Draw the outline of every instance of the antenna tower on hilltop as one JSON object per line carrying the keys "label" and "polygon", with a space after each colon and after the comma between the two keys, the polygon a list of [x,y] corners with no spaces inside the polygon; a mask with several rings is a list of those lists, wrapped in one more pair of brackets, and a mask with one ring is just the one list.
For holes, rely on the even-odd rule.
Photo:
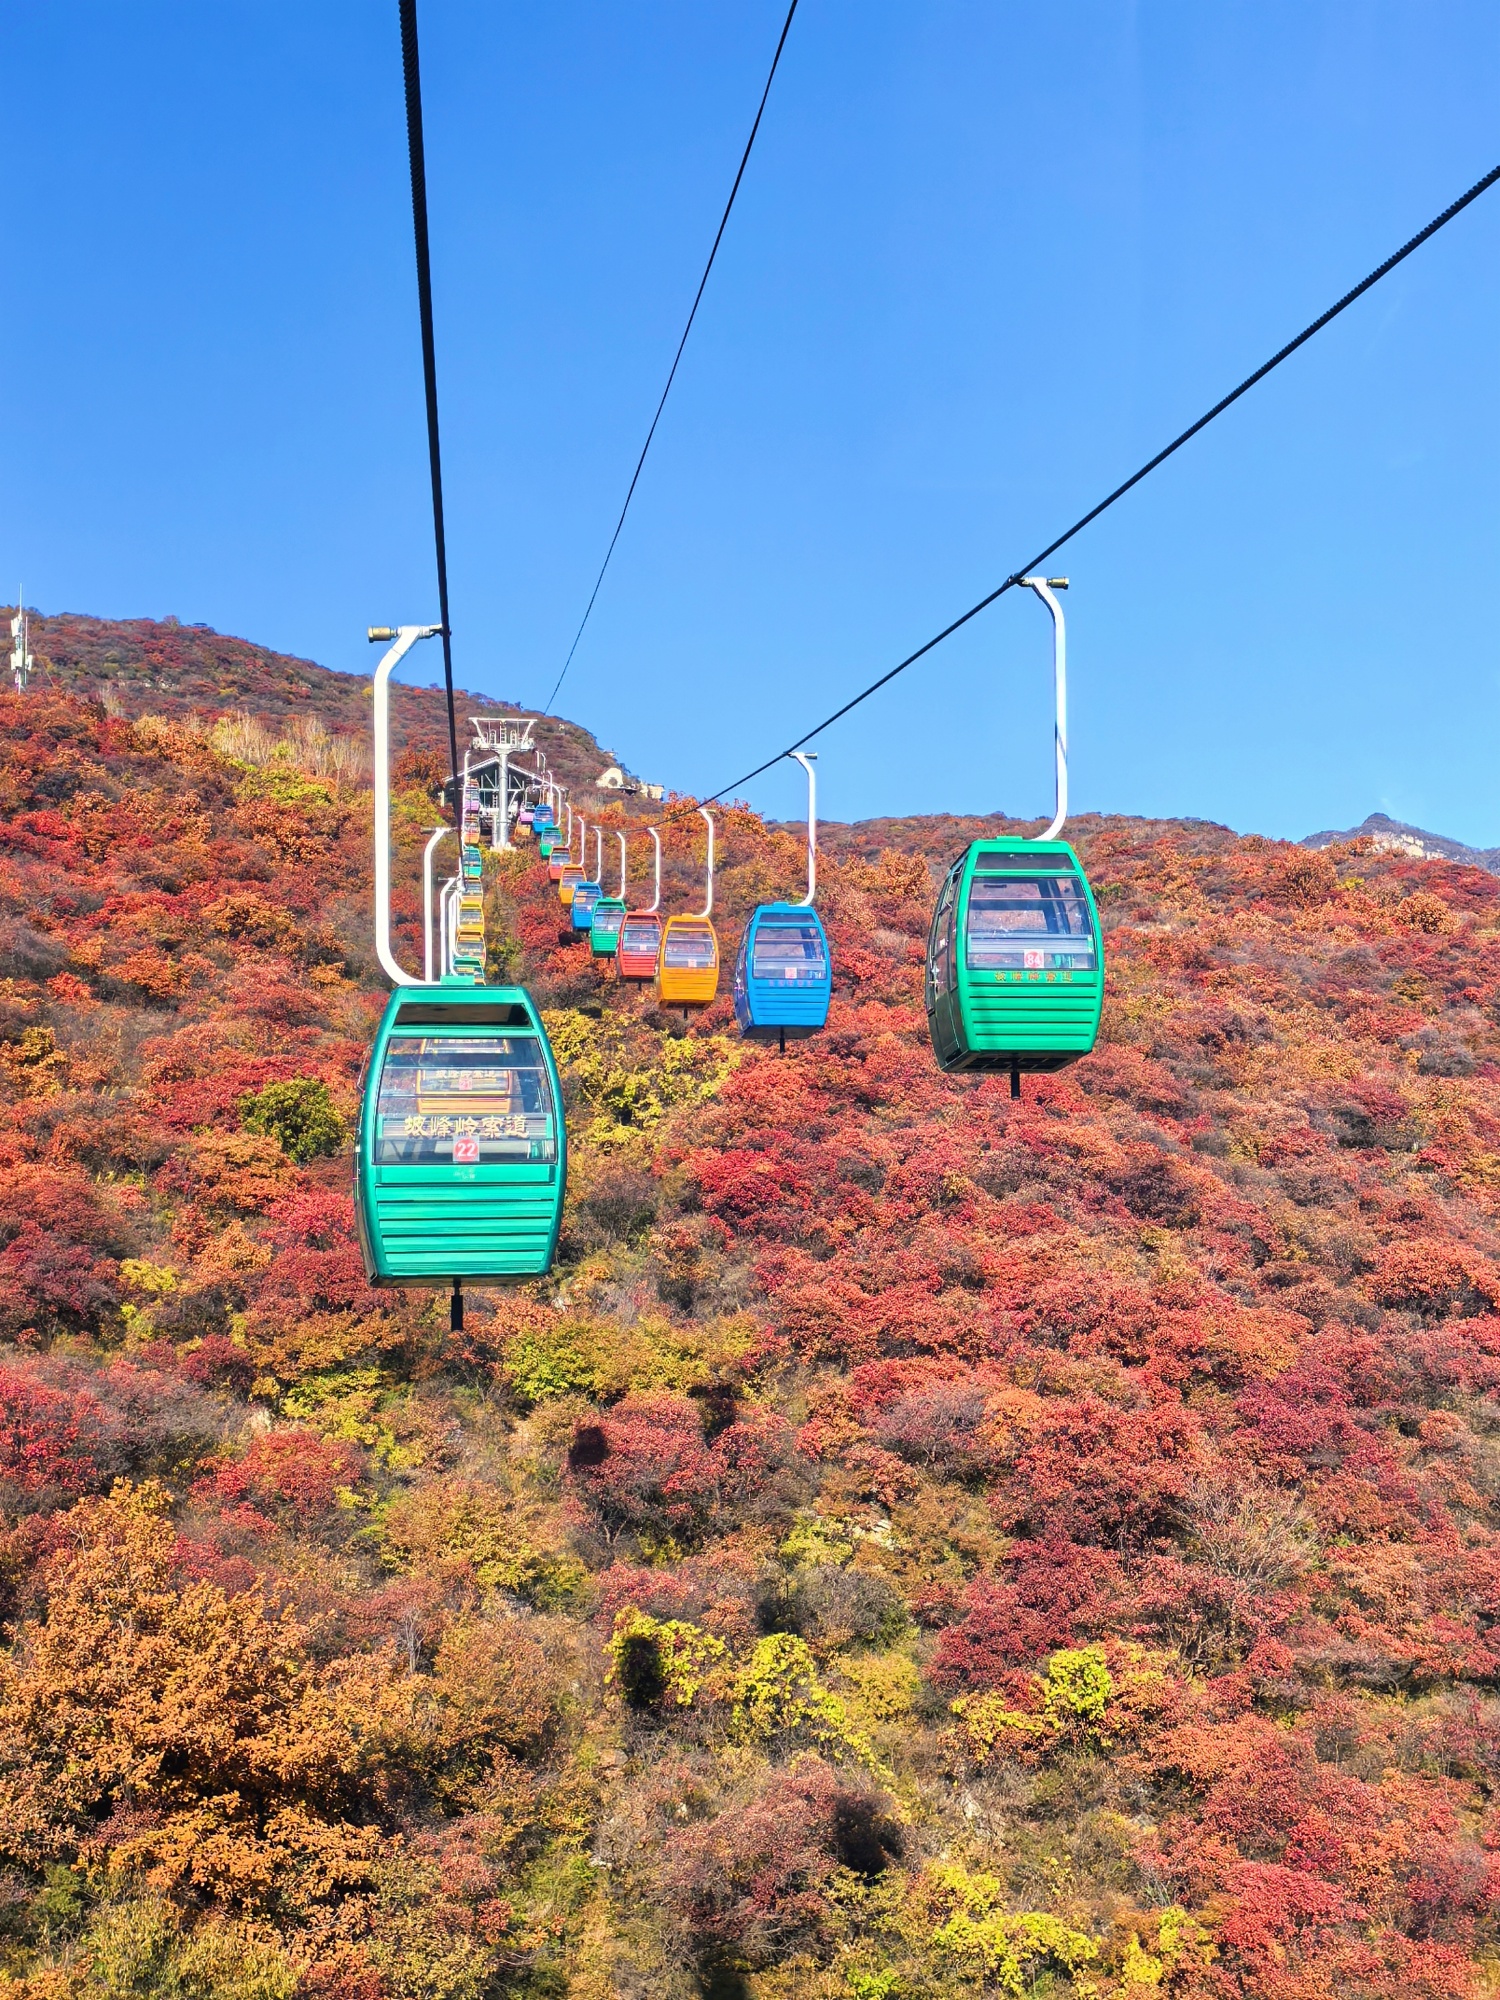
{"label": "antenna tower on hilltop", "polygon": [[11,621],[12,644],[11,665],[15,688],[18,693],[26,691],[34,662],[29,645],[29,627],[24,605],[23,587],[18,587],[16,612]]}

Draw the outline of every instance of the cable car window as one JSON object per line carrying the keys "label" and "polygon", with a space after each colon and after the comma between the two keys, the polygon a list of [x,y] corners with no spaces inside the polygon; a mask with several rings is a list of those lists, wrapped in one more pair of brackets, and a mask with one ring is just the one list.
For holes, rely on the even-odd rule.
{"label": "cable car window", "polygon": [[1088,904],[1078,876],[1032,875],[1028,877],[975,878],[970,886],[966,942],[967,965],[970,970],[1011,969],[1065,969],[1091,971],[1096,967],[1095,942]]}
{"label": "cable car window", "polygon": [[713,968],[717,962],[716,940],[714,934],[707,924],[692,927],[674,926],[667,931],[663,949],[663,963],[667,969],[685,971],[705,971]]}
{"label": "cable car window", "polygon": [[622,926],[622,913],[617,910],[608,910],[596,905],[593,928],[596,935],[614,936],[618,934]]}
{"label": "cable car window", "polygon": [[1009,873],[1038,874],[1070,874],[1074,864],[1063,854],[1055,857],[1039,856],[1033,853],[996,850],[981,850],[976,859],[976,872],[1003,871]]}
{"label": "cable car window", "polygon": [[934,1007],[938,993],[947,987],[951,952],[951,924],[949,920],[955,892],[955,878],[951,873],[945,882],[935,910],[929,947],[927,1006]]}
{"label": "cable car window", "polygon": [[827,968],[822,932],[812,920],[763,920],[755,930],[752,953],[752,977],[782,981],[814,981],[826,978]]}
{"label": "cable car window", "polygon": [[654,921],[642,921],[628,920],[623,926],[621,934],[621,948],[628,953],[648,953],[654,957],[659,947],[660,939],[660,926]]}
{"label": "cable car window", "polygon": [[601,899],[602,891],[599,884],[581,881],[575,886],[574,899],[574,910],[590,910]]}
{"label": "cable car window", "polygon": [[550,1083],[536,1036],[432,1037],[393,1035],[388,1044],[378,1093],[374,1155],[376,1164],[542,1162],[556,1160],[556,1140]]}

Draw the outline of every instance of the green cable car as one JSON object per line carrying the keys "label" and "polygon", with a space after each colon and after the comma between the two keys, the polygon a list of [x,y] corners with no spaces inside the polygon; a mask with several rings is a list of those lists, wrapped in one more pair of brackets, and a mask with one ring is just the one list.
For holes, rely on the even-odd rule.
{"label": "green cable car", "polygon": [[939,896],[929,938],[925,999],[934,1051],[943,1071],[1009,1071],[1016,1095],[1022,1071],[1056,1071],[1089,1052],[1095,1044],[1101,1013],[1104,971],[1097,907],[1077,856],[1068,842],[1012,838],[977,841],[951,865]]}
{"label": "green cable car", "polygon": [[621,932],[626,914],[626,905],[623,899],[614,897],[601,897],[594,906],[590,934],[591,951],[595,957],[613,957],[617,955]]}
{"label": "green cable car", "polygon": [[566,1137],[558,1075],[547,1035],[529,994],[519,987],[487,987],[458,980],[400,988],[391,996],[374,1043],[358,1118],[357,1229],[370,1284],[452,1289],[457,1301],[464,1281],[493,1285],[545,1275],[556,1254],[566,1183]]}
{"label": "green cable car", "polygon": [[948,869],[929,929],[924,996],[934,1053],[944,1072],[1009,1072],[1012,1097],[1019,1097],[1022,1072],[1055,1072],[1093,1049],[1101,1017],[1105,973],[1101,926],[1093,893],[1072,845],[1058,837],[1067,815],[1067,765],[1065,624],[1053,588],[1066,588],[1066,579],[1019,578],[1048,604],[1054,631],[1056,812],[1040,839],[1002,836],[975,841]]}

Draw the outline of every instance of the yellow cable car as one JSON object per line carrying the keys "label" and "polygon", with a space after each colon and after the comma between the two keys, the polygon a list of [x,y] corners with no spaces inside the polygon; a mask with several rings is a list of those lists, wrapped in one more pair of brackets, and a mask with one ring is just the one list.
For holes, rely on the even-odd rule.
{"label": "yellow cable car", "polygon": [[558,896],[564,907],[571,909],[575,889],[579,883],[586,879],[584,866],[577,863],[566,863],[558,878]]}
{"label": "yellow cable car", "polygon": [[661,1003],[681,1006],[708,1005],[716,998],[718,988],[719,958],[717,935],[711,922],[697,916],[677,915],[668,918],[664,926],[658,963],[658,992]]}
{"label": "yellow cable car", "polygon": [[705,910],[693,915],[680,914],[669,917],[663,927],[657,973],[658,997],[663,1004],[687,1007],[709,1005],[717,996],[719,969],[719,946],[711,918],[713,895],[714,849],[714,823],[709,811],[698,808],[708,827]]}

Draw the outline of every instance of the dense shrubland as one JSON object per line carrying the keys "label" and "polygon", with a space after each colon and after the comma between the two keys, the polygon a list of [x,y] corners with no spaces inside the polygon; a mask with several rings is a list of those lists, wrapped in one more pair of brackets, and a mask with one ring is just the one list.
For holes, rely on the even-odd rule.
{"label": "dense shrubland", "polygon": [[[1500,881],[1353,845],[1312,853],[1203,826],[1086,820],[1078,829],[1109,926],[1110,991],[1097,1055],[1010,1102],[1004,1081],[943,1080],[927,1053],[918,987],[931,872],[971,831],[954,821],[832,835],[824,901],[840,971],[828,1034],[784,1057],[739,1045],[726,1001],[688,1026],[598,977],[526,856],[490,864],[492,973],[527,977],[547,1009],[567,1092],[574,1164],[562,1263],[553,1282],[475,1302],[461,1336],[427,1297],[369,1291],[351,1236],[348,1130],[380,996],[366,945],[368,804],[358,761],[284,725],[121,715],[44,689],[0,709],[0,1975],[25,2000],[138,1995],[474,2000],[490,1994],[895,2000],[978,1993],[1450,2000],[1495,1990],[1500,1869]],[[796,883],[796,842],[738,811],[721,824],[726,945],[754,900]],[[433,809],[414,755],[398,805],[410,852]],[[686,896],[695,859],[686,833],[671,840],[672,885]],[[409,957],[416,880],[398,892]]]}

